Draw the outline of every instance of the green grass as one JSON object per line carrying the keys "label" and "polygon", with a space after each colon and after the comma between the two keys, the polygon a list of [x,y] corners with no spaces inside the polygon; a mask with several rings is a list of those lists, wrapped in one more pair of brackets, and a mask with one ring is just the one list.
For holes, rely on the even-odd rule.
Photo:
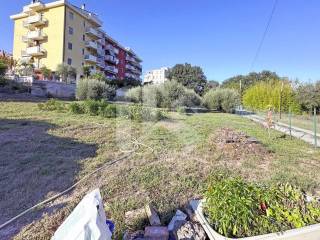
{"label": "green grass", "polygon": [[[147,203],[154,202],[164,223],[168,223],[176,209],[182,206],[192,198],[201,197],[210,173],[219,169],[228,169],[232,174],[241,176],[251,181],[264,182],[288,182],[299,186],[312,193],[319,192],[320,151],[299,140],[283,137],[281,133],[272,131],[270,139],[265,129],[255,123],[235,115],[216,113],[185,115],[170,113],[168,119],[157,122],[136,122],[120,118],[108,119],[97,116],[79,115],[68,113],[40,111],[36,103],[16,102],[1,102],[0,107],[0,137],[7,136],[1,141],[0,162],[6,163],[3,169],[4,175],[0,184],[1,188],[0,211],[5,213],[0,220],[11,217],[37,202],[44,199],[52,193],[60,191],[81,177],[105,163],[123,155],[134,147],[134,141],[141,143],[135,153],[128,158],[102,171],[80,186],[69,196],[65,197],[67,205],[33,224],[25,227],[15,238],[20,239],[50,238],[54,230],[68,214],[85,193],[92,189],[99,187],[103,196],[107,216],[116,222],[116,238],[120,238],[125,228],[124,215],[126,211],[142,207]],[[259,139],[271,155],[265,163],[263,156],[248,154],[235,163],[219,150],[214,140],[219,129],[228,127]],[[24,197],[17,199],[16,203],[8,202],[15,195],[8,192],[9,186],[18,189]],[[32,218],[23,220],[23,225],[31,223]],[[36,184],[42,187],[41,194],[37,192],[39,188],[32,187]],[[14,182],[17,172],[21,181]],[[32,178],[30,178],[30,169],[32,169]],[[140,223],[137,228],[142,227]]]}

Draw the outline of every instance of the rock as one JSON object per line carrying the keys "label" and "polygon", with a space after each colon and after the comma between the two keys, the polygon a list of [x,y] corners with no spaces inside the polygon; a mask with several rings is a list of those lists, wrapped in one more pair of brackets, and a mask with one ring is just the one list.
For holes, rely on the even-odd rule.
{"label": "rock", "polygon": [[256,144],[260,143],[260,141],[253,137],[249,137],[246,142],[250,144],[251,143],[255,143]]}
{"label": "rock", "polygon": [[144,238],[150,240],[168,240],[169,236],[169,232],[167,227],[159,226],[150,226],[145,228]]}
{"label": "rock", "polygon": [[145,207],[145,210],[151,226],[160,226],[161,224],[160,218],[159,217],[156,211],[151,204],[147,204]]}
{"label": "rock", "polygon": [[134,229],[137,223],[138,223],[147,219],[147,215],[145,209],[146,208],[141,208],[139,209],[138,209],[126,212],[125,215],[125,223],[128,229]]}
{"label": "rock", "polygon": [[144,239],[144,231],[140,230],[132,233],[131,233],[127,231],[125,233],[123,236],[123,240],[140,240]]}
{"label": "rock", "polygon": [[168,230],[171,231],[173,231],[175,226],[175,223],[178,221],[185,221],[187,219],[187,215],[181,211],[179,210],[177,210],[175,215],[171,220],[168,226]]}
{"label": "rock", "polygon": [[205,240],[207,236],[204,230],[200,224],[195,222],[188,221],[179,228],[174,234],[177,240]]}
{"label": "rock", "polygon": [[190,204],[190,202],[184,209],[188,216],[188,217],[191,221],[198,222],[198,219],[197,219],[193,209],[192,208]]}

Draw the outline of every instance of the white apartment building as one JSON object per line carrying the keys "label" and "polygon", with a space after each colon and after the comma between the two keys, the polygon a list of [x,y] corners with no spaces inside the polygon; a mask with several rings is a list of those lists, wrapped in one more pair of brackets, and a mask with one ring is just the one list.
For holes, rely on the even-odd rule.
{"label": "white apartment building", "polygon": [[158,69],[149,71],[145,74],[144,79],[144,84],[153,84],[158,85],[163,83],[168,80],[167,75],[169,68],[165,67]]}

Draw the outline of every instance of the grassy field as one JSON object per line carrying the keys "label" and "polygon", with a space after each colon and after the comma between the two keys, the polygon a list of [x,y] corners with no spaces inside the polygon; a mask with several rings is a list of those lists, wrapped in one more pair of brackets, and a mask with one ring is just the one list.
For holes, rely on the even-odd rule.
{"label": "grassy field", "polygon": [[[235,115],[216,113],[185,115],[170,112],[168,119],[157,122],[147,122],[139,123],[124,119],[110,119],[65,113],[40,111],[35,102],[8,101],[0,103],[0,168],[1,172],[0,191],[0,224],[32,205],[64,189],[86,174],[104,163],[125,155],[135,149],[129,157],[101,171],[67,195],[42,209],[37,210],[0,232],[0,240],[15,234],[15,239],[49,239],[54,231],[77,203],[88,191],[100,187],[108,217],[116,222],[116,238],[120,238],[125,228],[124,215],[126,211],[142,207],[152,201],[158,210],[164,223],[168,222],[177,208],[182,207],[192,198],[201,197],[207,180],[211,173],[218,170],[231,174],[240,175],[249,181],[268,182],[289,182],[300,186],[310,193],[317,194],[320,190],[320,151],[299,140],[292,140],[277,132],[272,132],[269,139],[267,131],[255,123]],[[237,133],[242,132],[261,141],[260,147],[229,145],[223,143],[226,132]],[[143,226],[144,219],[136,223],[135,228]]]}

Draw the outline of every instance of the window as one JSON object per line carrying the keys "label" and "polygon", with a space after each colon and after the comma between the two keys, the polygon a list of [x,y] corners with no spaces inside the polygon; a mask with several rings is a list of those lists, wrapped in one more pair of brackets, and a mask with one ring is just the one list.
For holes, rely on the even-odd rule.
{"label": "window", "polygon": [[82,55],[86,54],[85,53],[85,50],[83,48],[82,50]]}
{"label": "window", "polygon": [[71,50],[72,50],[73,46],[72,43],[69,42],[68,45],[68,49]]}
{"label": "window", "polygon": [[69,12],[69,19],[72,20],[74,19],[74,15],[73,12]]}
{"label": "window", "polygon": [[67,61],[68,65],[72,65],[72,59],[70,58],[69,57]]}
{"label": "window", "polygon": [[85,41],[85,35],[83,35],[83,41]]}
{"label": "window", "polygon": [[69,27],[69,34],[72,35],[73,35],[73,28],[71,27]]}

